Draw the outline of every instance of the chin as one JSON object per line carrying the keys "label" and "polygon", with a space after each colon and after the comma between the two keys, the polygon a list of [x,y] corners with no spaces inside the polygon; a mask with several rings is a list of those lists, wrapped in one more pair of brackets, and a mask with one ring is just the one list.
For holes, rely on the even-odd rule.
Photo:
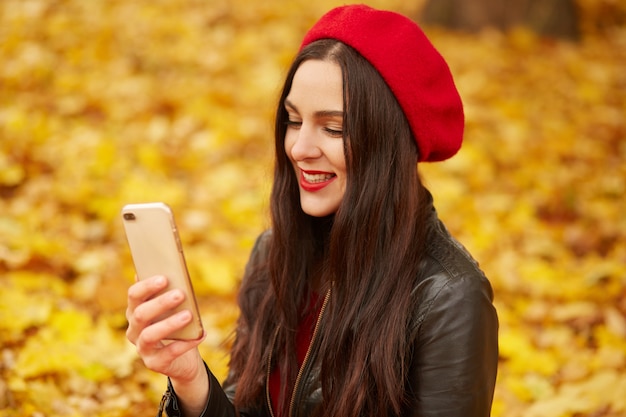
{"label": "chin", "polygon": [[335,213],[335,211],[329,210],[308,210],[303,208],[304,213],[312,217],[323,218],[321,217],[326,217]]}
{"label": "chin", "polygon": [[310,216],[315,217],[319,217],[319,218],[328,216],[334,214],[337,210],[339,206],[323,204],[325,205],[317,204],[313,204],[301,201],[301,207],[304,213]]}

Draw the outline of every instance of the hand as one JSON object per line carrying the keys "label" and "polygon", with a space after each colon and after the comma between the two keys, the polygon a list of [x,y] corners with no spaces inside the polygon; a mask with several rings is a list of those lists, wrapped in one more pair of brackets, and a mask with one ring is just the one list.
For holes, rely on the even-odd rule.
{"label": "hand", "polygon": [[187,309],[161,319],[166,313],[184,302],[185,295],[180,289],[174,289],[158,295],[168,284],[167,279],[161,275],[134,283],[128,290],[128,304],[126,315],[128,322],[127,337],[137,348],[138,353],[147,368],[170,377],[173,386],[185,415],[199,415],[207,402],[210,388],[204,364],[197,347],[204,339],[206,334],[197,340],[185,341],[163,341],[169,334],[185,326],[192,320],[192,314]]}
{"label": "hand", "polygon": [[168,376],[172,379],[186,384],[191,383],[197,378],[202,377],[206,380],[206,373],[197,346],[204,340],[204,336],[196,340],[188,341],[163,341],[168,335],[188,324],[192,319],[191,311],[185,310],[162,319],[157,319],[184,302],[185,295],[181,290],[175,289],[156,295],[168,286],[167,278],[161,275],[134,283],[128,290],[128,304],[126,315],[129,324],[126,334],[129,341],[135,345],[140,356],[147,368]]}

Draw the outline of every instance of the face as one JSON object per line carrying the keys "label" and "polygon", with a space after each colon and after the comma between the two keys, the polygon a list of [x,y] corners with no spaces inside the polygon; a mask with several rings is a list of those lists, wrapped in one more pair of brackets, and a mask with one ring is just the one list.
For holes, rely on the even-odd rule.
{"label": "face", "polygon": [[346,185],[346,170],[343,146],[343,85],[341,69],[338,65],[332,62],[317,60],[309,60],[302,63],[295,73],[291,89],[284,103],[289,119],[284,144],[286,153],[291,161],[299,184],[300,200],[303,211],[311,216],[322,217],[336,212],[342,200]]}

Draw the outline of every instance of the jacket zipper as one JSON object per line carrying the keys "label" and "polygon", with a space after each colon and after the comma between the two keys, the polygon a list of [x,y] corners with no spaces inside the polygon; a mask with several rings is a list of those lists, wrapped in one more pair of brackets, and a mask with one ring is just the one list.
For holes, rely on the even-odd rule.
{"label": "jacket zipper", "polygon": [[[313,344],[317,336],[322,318],[330,297],[330,288],[326,294],[317,319],[309,346],[306,353],[302,364],[298,372],[294,385],[291,398],[288,416],[293,416],[293,410],[295,403],[296,394],[300,384],[305,367],[310,358]],[[266,398],[271,417],[275,417],[273,412],[269,390],[269,382],[271,370],[271,359],[273,354],[273,350],[278,332],[278,328],[275,333],[268,357],[266,379]]]}
{"label": "jacket zipper", "polygon": [[166,391],[161,399],[158,410],[156,416],[157,417],[162,417],[164,411],[170,403],[172,395],[171,394],[169,387],[168,387],[167,391]]}
{"label": "jacket zipper", "polygon": [[304,370],[310,357],[313,345],[317,336],[321,321],[323,315],[330,297],[330,288],[327,292],[320,310],[314,330],[312,336],[311,340],[302,364],[299,369],[292,393],[289,410],[288,416],[293,416],[293,410],[295,403],[296,394],[300,384]]}

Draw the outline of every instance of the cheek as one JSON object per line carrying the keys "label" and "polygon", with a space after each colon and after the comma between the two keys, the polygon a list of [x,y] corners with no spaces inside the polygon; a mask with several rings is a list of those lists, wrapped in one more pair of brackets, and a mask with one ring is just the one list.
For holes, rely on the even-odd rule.
{"label": "cheek", "polygon": [[293,139],[289,140],[289,136],[288,134],[285,138],[284,143],[284,150],[286,157],[287,162],[292,166],[294,173],[298,174],[297,161],[292,157],[292,153],[291,151],[295,143]]}
{"label": "cheek", "polygon": [[338,172],[340,172],[345,178],[346,172],[346,160],[343,148],[343,145],[336,147],[333,152],[333,158],[334,164]]}
{"label": "cheek", "polygon": [[286,155],[289,160],[293,161],[293,159],[291,153],[291,149],[293,148],[294,142],[292,135],[290,135],[288,131],[287,133],[283,143],[284,150]]}

